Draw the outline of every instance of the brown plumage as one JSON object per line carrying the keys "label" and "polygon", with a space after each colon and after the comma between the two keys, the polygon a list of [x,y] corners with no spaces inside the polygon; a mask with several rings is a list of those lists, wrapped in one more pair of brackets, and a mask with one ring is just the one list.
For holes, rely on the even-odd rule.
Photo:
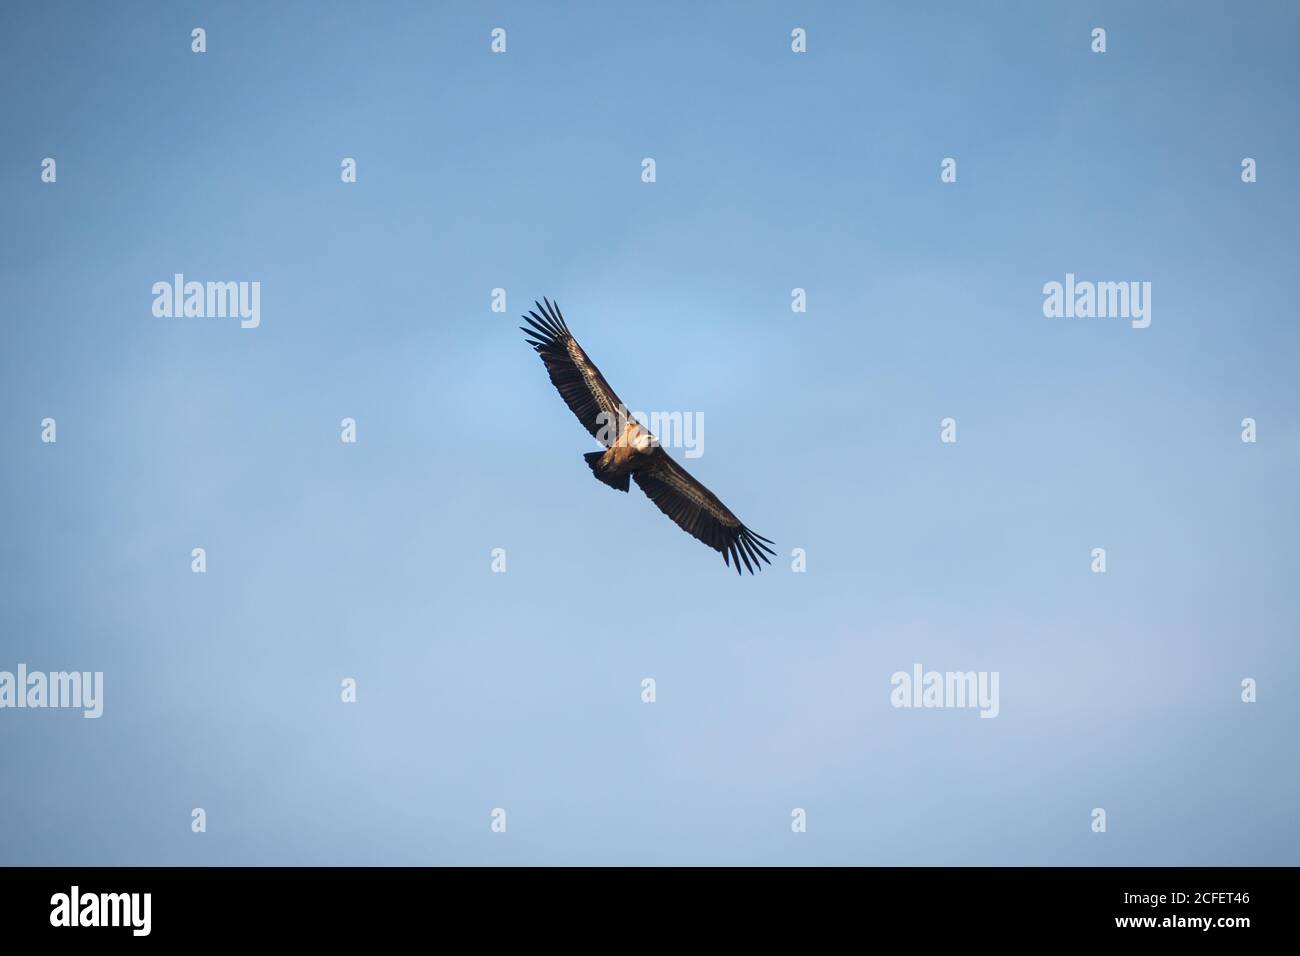
{"label": "brown plumage", "polygon": [[753,574],[775,554],[770,541],[747,528],[722,502],[667,454],[649,431],[636,421],[571,334],[557,305],[546,300],[524,317],[529,327],[520,327],[541,358],[556,389],[584,427],[607,449],[583,455],[597,480],[625,492],[629,490],[629,477],[674,523],[722,555],[725,562],[741,574],[741,562]]}

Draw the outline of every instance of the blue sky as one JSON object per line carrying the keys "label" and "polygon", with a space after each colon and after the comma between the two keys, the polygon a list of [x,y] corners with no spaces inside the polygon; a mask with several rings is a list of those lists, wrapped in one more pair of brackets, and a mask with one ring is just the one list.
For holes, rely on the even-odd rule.
{"label": "blue sky", "polygon": [[[1296,472],[1300,457],[1295,361],[1297,7],[1287,4],[490,4],[133,4],[123,10],[59,2],[0,10],[2,152],[0,417],[6,533],[0,537],[0,668],[104,671],[104,715],[0,709],[0,863],[124,864],[1295,864],[1298,859]],[[593,447],[516,331],[518,312],[543,295],[559,300],[574,333],[632,408],[702,412],[707,451],[687,467],[781,552],[772,569],[742,581],[635,492],[625,497],[595,483],[579,456]],[[919,662],[928,669],[1000,673],[1001,714],[891,708],[890,676]],[[153,317],[151,286],[179,271],[198,281],[260,281],[262,324]],[[1043,318],[1043,283],[1078,278],[1153,283],[1152,324]],[[492,56],[488,33],[505,27],[509,52]],[[358,183],[340,183],[341,158],[357,158]],[[339,442],[341,418],[357,419],[358,443]],[[190,573],[191,548],[207,549],[208,573]],[[1089,52],[1092,27],[1107,28],[1107,53]],[[958,160],[958,182],[939,182],[942,158]],[[1258,160],[1258,183],[1240,181],[1242,157]],[[958,442],[939,442],[942,418],[957,419]],[[1092,548],[1107,549],[1107,573],[1090,573]],[[507,289],[509,312],[489,311],[494,287]],[[58,182],[40,182],[42,158],[57,159]],[[790,312],[792,288],[807,289],[808,312]],[[807,573],[790,572],[790,549],[806,549]],[[795,26],[808,30],[808,53],[789,50]],[[57,444],[39,441],[44,417],[57,419]],[[1259,702],[1240,702],[1242,679],[1258,681]],[[1258,421],[1257,443],[1239,440],[1243,417]],[[190,52],[194,26],[207,29],[207,53]],[[507,809],[508,832],[489,831],[494,807]],[[507,549],[508,573],[490,573],[495,547]],[[657,680],[657,703],[641,703],[642,678]],[[192,808],[207,810],[207,833],[191,833]],[[807,833],[790,832],[794,807],[807,810]],[[1107,833],[1090,831],[1094,807],[1107,810]]]}

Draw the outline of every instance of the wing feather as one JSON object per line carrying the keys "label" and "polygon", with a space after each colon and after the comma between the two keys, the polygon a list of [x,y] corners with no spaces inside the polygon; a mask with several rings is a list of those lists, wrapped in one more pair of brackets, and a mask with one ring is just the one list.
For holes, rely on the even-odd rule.
{"label": "wing feather", "polygon": [[558,306],[544,299],[542,303],[535,303],[536,309],[523,316],[528,327],[520,327],[527,337],[528,344],[539,354],[555,387],[566,404],[592,436],[609,448],[617,437],[621,401],[569,331]]}
{"label": "wing feather", "polygon": [[711,492],[677,463],[661,448],[656,448],[649,465],[633,472],[632,478],[654,504],[684,530],[722,555],[726,564],[735,568],[737,574],[742,574],[742,564],[752,574],[770,562],[768,555],[775,555],[771,541],[751,531]]}

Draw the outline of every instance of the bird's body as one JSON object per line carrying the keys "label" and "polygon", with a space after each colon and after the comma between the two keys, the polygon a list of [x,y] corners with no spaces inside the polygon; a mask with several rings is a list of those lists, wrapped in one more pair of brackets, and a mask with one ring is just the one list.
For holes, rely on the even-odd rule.
{"label": "bird's body", "polygon": [[686,531],[721,554],[740,574],[741,562],[753,573],[769,560],[771,542],[747,528],[722,502],[667,454],[650,431],[634,419],[568,330],[558,307],[546,300],[524,318],[529,327],[520,327],[545,364],[552,383],[579,420],[605,449],[583,455],[597,480],[626,493],[632,480],[669,517]]}
{"label": "bird's body", "polygon": [[624,491],[628,491],[628,478],[635,472],[649,466],[657,442],[653,435],[637,421],[629,416],[611,446],[605,452],[595,452],[584,455],[597,478],[610,485]]}

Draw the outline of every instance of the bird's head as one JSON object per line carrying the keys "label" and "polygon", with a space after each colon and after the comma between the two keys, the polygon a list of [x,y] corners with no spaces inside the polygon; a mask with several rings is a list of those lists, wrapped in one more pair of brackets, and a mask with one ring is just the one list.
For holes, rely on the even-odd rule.
{"label": "bird's head", "polygon": [[639,452],[648,452],[654,445],[656,440],[651,432],[642,426],[634,423],[631,429],[631,433],[629,443],[633,449]]}

